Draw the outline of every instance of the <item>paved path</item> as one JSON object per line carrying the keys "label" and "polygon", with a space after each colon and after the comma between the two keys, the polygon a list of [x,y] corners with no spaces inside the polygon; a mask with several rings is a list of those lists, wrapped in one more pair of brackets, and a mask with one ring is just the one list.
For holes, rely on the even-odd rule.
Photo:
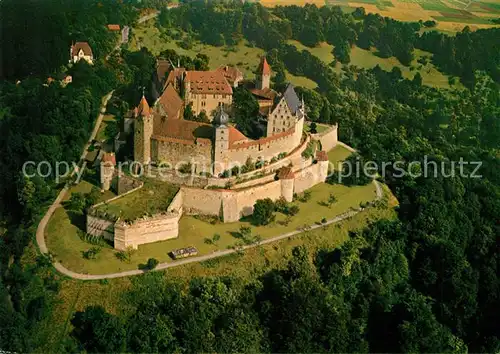
{"label": "paved path", "polygon": [[[341,214],[323,224],[317,224],[298,230],[279,235],[262,241],[257,244],[246,245],[238,249],[230,249],[214,252],[210,254],[194,257],[167,263],[160,263],[153,271],[162,270],[196,262],[200,262],[224,256],[262,245],[292,237],[301,233],[313,230],[348,219],[363,211],[363,209],[359,209]],[[108,274],[94,275],[77,273],[70,270],[65,267],[59,262],[54,262],[54,267],[61,273],[72,278],[82,280],[95,280],[117,278],[142,274],[148,271],[138,269]],[[45,225],[56,208],[57,199],[49,210],[40,224],[37,231],[37,241],[43,253],[47,253],[47,249],[45,245],[44,236]],[[379,182],[375,180],[373,182],[376,188],[376,200],[382,199],[383,191]],[[41,238],[41,244],[39,237]],[[42,244],[44,251],[42,250]]]}
{"label": "paved path", "polygon": [[[61,203],[69,189],[68,182],[64,187],[59,193],[56,199],[49,208],[47,212],[42,219],[39,224],[37,228],[36,235],[36,240],[40,250],[43,254],[47,254],[49,252],[45,242],[45,237],[44,237],[46,225],[55,211],[61,204]],[[88,149],[90,145],[96,136],[103,119],[106,109],[107,104],[113,93],[112,91],[103,97],[100,112],[98,117],[94,125],[94,128],[89,139],[84,148],[80,157],[80,161],[78,162],[78,166],[82,166],[74,169],[71,175],[72,177],[76,172],[77,168],[84,168],[83,163]]]}

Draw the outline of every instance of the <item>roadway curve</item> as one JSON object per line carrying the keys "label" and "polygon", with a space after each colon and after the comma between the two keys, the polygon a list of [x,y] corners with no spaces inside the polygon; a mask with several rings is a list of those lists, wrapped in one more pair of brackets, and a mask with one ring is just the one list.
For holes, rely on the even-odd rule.
{"label": "roadway curve", "polygon": [[[46,213],[40,222],[37,228],[36,235],[36,240],[40,250],[44,254],[48,254],[49,252],[45,242],[45,237],[44,237],[46,225],[55,211],[61,204],[61,203],[69,189],[69,181],[59,193],[56,199],[51,205]],[[83,164],[86,153],[89,147],[96,136],[103,119],[108,101],[112,97],[113,91],[110,91],[107,95],[103,97],[99,115],[95,122],[93,130],[89,139],[85,145],[82,151],[78,165],[80,168],[84,168]],[[72,172],[71,176],[73,176],[76,171],[76,167]]]}

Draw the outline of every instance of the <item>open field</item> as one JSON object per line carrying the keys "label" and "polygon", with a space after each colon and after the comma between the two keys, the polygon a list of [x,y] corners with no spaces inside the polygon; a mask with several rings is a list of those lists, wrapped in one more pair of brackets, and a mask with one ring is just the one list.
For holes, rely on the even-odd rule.
{"label": "open field", "polygon": [[[135,27],[130,46],[131,50],[136,50],[142,46],[147,47],[153,54],[157,55],[162,51],[168,49],[173,49],[179,54],[193,57],[199,53],[207,55],[210,59],[209,64],[211,69],[215,69],[222,65],[229,65],[238,67],[242,72],[246,79],[254,79],[257,68],[260,62],[260,58],[264,55],[264,50],[256,47],[249,46],[247,42],[243,41],[236,46],[232,47],[217,47],[196,42],[191,49],[185,49],[180,47],[176,40],[161,34],[160,30],[156,26],[152,20],[136,28]],[[305,77],[297,76],[287,73],[287,79],[295,85],[313,89],[318,86],[315,82]]]}
{"label": "open field", "polygon": [[377,13],[385,17],[390,17],[402,21],[409,21],[413,22],[431,20],[437,21],[437,29],[445,31],[455,32],[462,30],[467,24],[473,30],[484,28],[496,27],[487,19],[500,17],[500,8],[497,6],[498,2],[458,0],[359,0],[352,1],[343,0],[327,0],[328,5],[337,5],[354,9],[357,7],[364,7],[367,13]]}
{"label": "open field", "polygon": [[[376,55],[375,50],[366,50],[353,45],[350,52],[351,60],[349,64],[362,68],[369,69],[378,65],[384,70],[391,71],[393,67],[400,67],[402,74],[405,78],[412,79],[417,72],[420,72],[424,84],[431,86],[442,88],[449,88],[448,76],[440,72],[430,61],[432,54],[418,49],[414,49],[415,58],[409,67],[402,65],[397,58],[393,57],[387,58],[382,58]],[[333,46],[326,43],[321,43],[318,47],[312,48],[307,47],[299,42],[291,40],[287,42],[296,46],[298,50],[307,50],[327,64],[331,63],[335,59],[332,53]],[[418,58],[427,57],[429,62],[425,65],[418,63]],[[343,64],[337,63],[335,69],[339,74],[342,70]]]}
{"label": "open field", "polygon": [[306,77],[302,76],[296,76],[287,71],[285,71],[286,76],[287,80],[295,86],[301,86],[310,89],[314,89],[318,86],[316,82]]}
{"label": "open field", "polygon": [[303,6],[307,4],[314,4],[319,7],[325,5],[334,5],[339,6],[345,11],[349,12],[358,7],[363,7],[369,13],[377,13],[385,17],[390,17],[402,21],[408,21],[413,22],[431,20],[438,21],[437,29],[445,31],[455,32],[462,30],[467,24],[473,30],[484,28],[496,27],[487,19],[500,17],[500,5],[498,1],[494,0],[473,1],[465,0],[352,0],[258,0],[263,6],[270,7],[292,5]]}

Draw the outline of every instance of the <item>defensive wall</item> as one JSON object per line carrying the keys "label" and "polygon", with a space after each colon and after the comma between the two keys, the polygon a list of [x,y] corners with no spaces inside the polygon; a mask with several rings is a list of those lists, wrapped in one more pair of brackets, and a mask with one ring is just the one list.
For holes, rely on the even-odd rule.
{"label": "defensive wall", "polygon": [[[263,168],[239,176],[239,183],[234,184],[232,189],[226,189],[220,184],[235,183],[237,176],[225,179],[217,178],[197,177],[196,180],[201,180],[203,187],[209,185],[213,188],[192,187],[199,181],[186,186],[185,180],[179,181],[183,184],[165,212],[150,216],[141,218],[129,223],[118,219],[117,221],[98,215],[87,215],[87,233],[114,241],[114,247],[119,250],[124,250],[129,247],[136,248],[142,244],[166,240],[178,237],[179,231],[179,221],[183,214],[192,215],[198,214],[213,215],[221,218],[223,222],[235,222],[244,217],[252,214],[255,202],[259,199],[269,198],[275,201],[283,197],[288,201],[292,201],[294,193],[300,193],[326,180],[329,163],[326,154],[325,147],[334,147],[337,143],[337,127],[326,132],[312,137],[320,141],[323,149],[315,158],[304,159],[301,154],[307,147],[310,140],[309,136],[285,158]],[[106,202],[120,198],[141,188],[142,185]],[[277,173],[283,167],[286,167],[287,174]],[[248,180],[241,180],[242,176]]]}
{"label": "defensive wall", "polygon": [[321,149],[325,151],[329,151],[330,150],[338,144],[338,124],[335,125],[330,127],[329,128],[329,129],[324,132],[316,134],[311,135],[313,139],[319,141],[321,144]]}
{"label": "defensive wall", "polygon": [[187,163],[188,162],[194,165],[196,173],[204,171],[204,166],[210,166],[212,153],[212,144],[210,139],[199,138],[195,141],[171,138],[155,137],[152,141],[152,160],[160,162],[168,162],[174,169],[177,164]]}

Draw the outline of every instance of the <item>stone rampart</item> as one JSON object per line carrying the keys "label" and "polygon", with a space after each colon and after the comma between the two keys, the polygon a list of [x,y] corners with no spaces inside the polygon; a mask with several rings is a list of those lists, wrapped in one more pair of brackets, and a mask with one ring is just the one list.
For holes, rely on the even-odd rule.
{"label": "stone rampart", "polygon": [[321,145],[321,149],[325,151],[329,151],[330,150],[338,144],[338,125],[335,125],[323,133],[313,135],[313,139],[316,140],[320,141]]}
{"label": "stone rampart", "polygon": [[137,249],[139,245],[149,243],[166,240],[178,237],[179,227],[179,220],[182,214],[178,212],[168,212],[149,217],[142,218],[137,220],[132,224],[128,224],[122,221],[118,221],[115,225],[114,242],[114,248],[120,250],[124,250],[130,247]]}

